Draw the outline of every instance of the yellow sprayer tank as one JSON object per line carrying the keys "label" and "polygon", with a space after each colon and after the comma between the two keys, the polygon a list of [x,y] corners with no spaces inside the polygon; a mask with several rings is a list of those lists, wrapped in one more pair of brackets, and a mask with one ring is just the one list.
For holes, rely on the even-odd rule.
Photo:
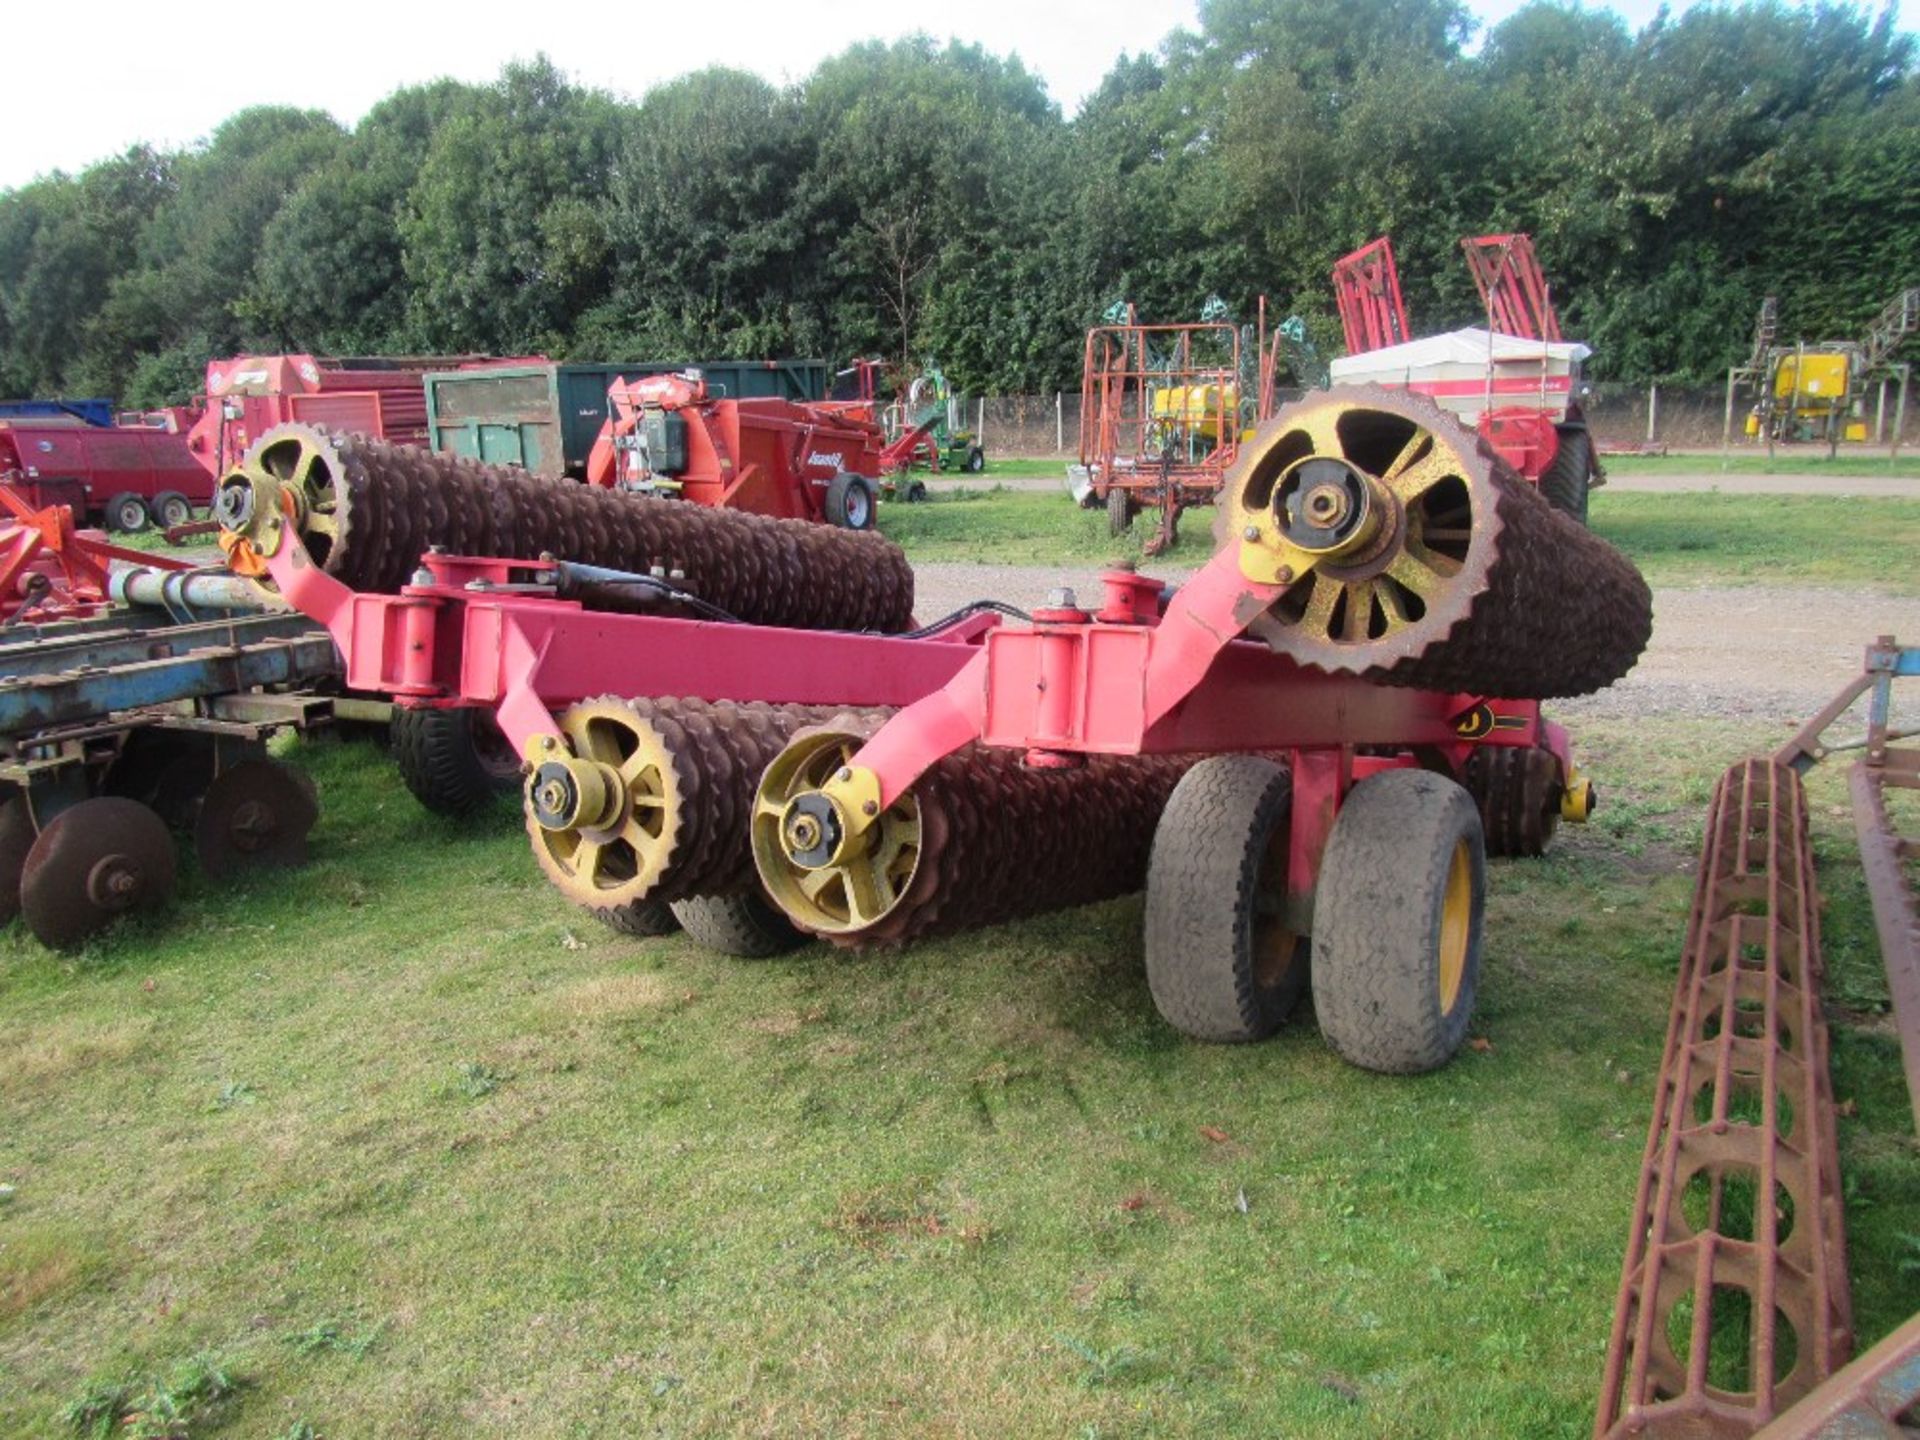
{"label": "yellow sprayer tank", "polygon": [[1844,351],[1806,351],[1783,355],[1778,361],[1774,374],[1774,396],[1776,404],[1802,413],[1825,414],[1843,406],[1847,403],[1850,358]]}
{"label": "yellow sprayer tank", "polygon": [[1230,433],[1238,421],[1239,399],[1237,386],[1231,383],[1208,382],[1201,384],[1165,387],[1154,391],[1152,407],[1154,421],[1171,424],[1211,441],[1218,439],[1217,431],[1223,423]]}

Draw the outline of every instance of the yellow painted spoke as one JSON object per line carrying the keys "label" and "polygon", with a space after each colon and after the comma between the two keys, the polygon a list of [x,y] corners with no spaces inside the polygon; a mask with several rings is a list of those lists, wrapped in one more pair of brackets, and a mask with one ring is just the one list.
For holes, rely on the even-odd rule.
{"label": "yellow painted spoke", "polygon": [[1330,634],[1333,611],[1342,588],[1340,584],[1323,575],[1315,574],[1313,582],[1313,587],[1301,624],[1316,634]]}
{"label": "yellow painted spoke", "polygon": [[1390,628],[1396,628],[1408,624],[1411,618],[1405,608],[1400,591],[1396,586],[1377,581],[1374,586],[1374,592],[1389,622]]}
{"label": "yellow painted spoke", "polygon": [[1307,433],[1313,441],[1314,453],[1329,456],[1344,456],[1344,451],[1337,429],[1338,414],[1330,407],[1320,407],[1308,413],[1297,422]]}
{"label": "yellow painted spoke", "polygon": [[872,864],[871,857],[857,857],[845,867],[847,897],[851,916],[860,925],[871,924],[883,915],[892,898],[886,879]]}
{"label": "yellow painted spoke", "polygon": [[1423,449],[1431,443],[1431,437],[1424,429],[1416,429],[1404,447],[1380,478],[1391,485],[1423,453]]}
{"label": "yellow painted spoke", "polygon": [[1396,557],[1385,573],[1407,589],[1424,598],[1431,596],[1440,578],[1433,567],[1422,561],[1410,548]]}
{"label": "yellow painted spoke", "polygon": [[1375,587],[1373,581],[1361,581],[1349,587],[1347,606],[1343,621],[1341,639],[1349,643],[1364,641],[1368,635]]}
{"label": "yellow painted spoke", "polygon": [[1442,480],[1457,474],[1457,468],[1450,463],[1450,457],[1446,452],[1437,450],[1404,471],[1387,477],[1392,489],[1405,501],[1410,501],[1423,494]]}
{"label": "yellow painted spoke", "polygon": [[597,883],[598,875],[605,850],[605,842],[583,838],[573,854],[574,871],[590,882]]}
{"label": "yellow painted spoke", "polygon": [[637,750],[618,766],[619,773],[632,789],[638,790],[643,788],[649,793],[658,794],[663,788],[657,768],[644,752]]}
{"label": "yellow painted spoke", "polygon": [[1417,539],[1409,537],[1401,558],[1402,562],[1410,561],[1416,563],[1440,577],[1448,578],[1460,572],[1463,567],[1463,562],[1428,548]]}
{"label": "yellow painted spoke", "polygon": [[821,893],[841,877],[837,869],[822,869],[817,870],[799,872],[797,880],[799,887],[809,900],[817,901]]}

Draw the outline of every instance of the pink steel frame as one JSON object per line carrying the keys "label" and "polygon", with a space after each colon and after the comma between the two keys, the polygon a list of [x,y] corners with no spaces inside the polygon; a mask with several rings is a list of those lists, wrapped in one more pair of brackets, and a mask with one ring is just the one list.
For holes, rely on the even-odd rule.
{"label": "pink steel frame", "polygon": [[430,581],[393,596],[358,593],[322,572],[290,533],[267,563],[286,600],[327,627],[344,659],[346,685],[419,706],[492,706],[508,739],[522,755],[534,736],[561,737],[553,713],[576,700],[603,693],[902,707],[852,761],[879,776],[882,805],[892,805],[934,762],[971,742],[1024,750],[1035,765],[1073,765],[1089,754],[1289,752],[1295,777],[1288,903],[1308,910],[1320,856],[1340,801],[1355,781],[1384,769],[1427,763],[1459,772],[1474,745],[1546,746],[1572,772],[1566,732],[1542,719],[1537,704],[1383,686],[1355,677],[1312,673],[1239,635],[1281,591],[1243,578],[1232,548],[1219,553],[1163,607],[1159,582],[1123,570],[1105,575],[1101,610],[1037,610],[1031,627],[1005,627],[981,615],[930,638],[808,631],[592,611],[519,581],[542,568],[533,562],[435,555],[422,557]]}
{"label": "pink steel frame", "polygon": [[896,803],[931,765],[970,742],[1025,750],[1032,765],[1072,765],[1088,754],[1211,753],[1234,751],[1287,751],[1291,759],[1294,790],[1289,868],[1289,907],[1299,916],[1309,913],[1321,855],[1339,805],[1353,782],[1384,769],[1438,763],[1458,775],[1475,745],[1545,746],[1555,754],[1564,776],[1573,773],[1566,732],[1542,719],[1537,703],[1382,686],[1359,678],[1309,672],[1240,635],[1283,591],[1245,578],[1231,546],[1215,555],[1162,609],[1159,583],[1122,570],[1103,577],[1104,603],[1097,615],[1076,609],[1038,610],[1031,628],[996,628],[954,678],[883,725],[848,763],[876,775],[881,809]]}

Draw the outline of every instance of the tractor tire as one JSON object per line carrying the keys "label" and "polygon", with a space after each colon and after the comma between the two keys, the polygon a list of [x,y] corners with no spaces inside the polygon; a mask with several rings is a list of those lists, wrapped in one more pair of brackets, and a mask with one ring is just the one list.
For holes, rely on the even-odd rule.
{"label": "tractor tire", "polygon": [[184,494],[173,491],[163,491],[156,495],[151,503],[151,516],[163,530],[189,523],[193,517],[193,506]]}
{"label": "tractor tire", "polygon": [[517,795],[522,785],[519,758],[512,755],[491,713],[469,707],[438,709],[395,709],[390,726],[391,748],[406,786],[426,809],[451,817],[471,815],[493,804],[500,796]]}
{"label": "tractor tire", "polygon": [[968,449],[964,463],[964,469],[967,473],[974,474],[982,473],[986,468],[986,461],[983,448],[977,444]]}
{"label": "tractor tire", "polygon": [[144,530],[150,522],[149,511],[144,501],[138,496],[129,492],[123,492],[112,497],[107,503],[104,509],[106,528],[112,532],[130,534]]}
{"label": "tractor tire", "polygon": [[1172,793],[1156,829],[1148,873],[1144,927],[1147,978],[1156,1007],[1171,1026],[1194,1039],[1215,1042],[1248,1042],[1267,1038],[1281,1026],[1306,989],[1310,951],[1306,937],[1286,930],[1280,907],[1285,898],[1292,797],[1290,772],[1270,759],[1229,754],[1210,758],[1189,769]]}
{"label": "tractor tire", "polygon": [[1105,502],[1110,536],[1117,538],[1126,534],[1132,523],[1134,511],[1128,492],[1119,486],[1109,488]]}
{"label": "tractor tire", "polygon": [[830,482],[824,500],[824,513],[830,524],[851,530],[862,531],[873,529],[875,521],[875,495],[872,485],[863,477],[842,472]]}
{"label": "tractor tire", "polygon": [[769,958],[796,949],[807,940],[757,888],[744,894],[696,897],[674,902],[670,908],[690,939],[711,950],[736,957],[752,959]]}
{"label": "tractor tire", "polygon": [[672,907],[661,901],[642,901],[633,903],[592,908],[590,913],[599,921],[618,934],[636,938],[653,938],[668,935],[681,927]]}
{"label": "tractor tire", "polygon": [[1587,523],[1591,482],[1594,470],[1594,449],[1590,431],[1583,426],[1568,425],[1557,428],[1559,443],[1554,459],[1540,477],[1538,484],[1539,493],[1554,507],[1583,524]]}
{"label": "tractor tire", "polygon": [[1486,862],[1479,814],[1469,794],[1451,779],[1425,771],[1401,769],[1381,773],[1355,784],[1336,819],[1323,854],[1313,922],[1313,997],[1322,1036],[1336,1053],[1359,1068],[1390,1074],[1424,1073],[1445,1064],[1463,1043],[1474,1006],[1483,940]]}
{"label": "tractor tire", "polygon": [[917,479],[912,481],[907,485],[904,497],[906,503],[914,504],[927,502],[931,495],[925,482]]}

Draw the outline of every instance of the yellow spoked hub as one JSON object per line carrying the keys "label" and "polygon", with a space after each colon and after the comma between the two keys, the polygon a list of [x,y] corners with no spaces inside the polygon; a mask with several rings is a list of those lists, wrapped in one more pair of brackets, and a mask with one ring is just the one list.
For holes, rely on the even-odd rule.
{"label": "yellow spoked hub", "polygon": [[1459,999],[1465,973],[1470,940],[1473,905],[1472,867],[1467,841],[1461,840],[1453,849],[1443,895],[1439,936],[1438,973],[1439,1000],[1442,1014],[1451,1014]]}
{"label": "yellow spoked hub", "polygon": [[323,433],[302,427],[267,434],[222,478],[214,504],[214,516],[222,525],[220,544],[239,573],[265,574],[264,560],[277,552],[287,526],[292,524],[316,562],[323,564],[346,526],[346,485],[341,458]]}
{"label": "yellow spoked hub", "polygon": [[1357,668],[1381,662],[1380,643],[1405,639],[1410,647],[1447,632],[1480,588],[1493,553],[1492,464],[1474,437],[1430,403],[1400,392],[1356,387],[1313,394],[1283,410],[1262,429],[1227,479],[1221,539],[1238,545],[1241,572],[1251,580],[1288,588],[1251,630],[1286,654],[1333,668]]}
{"label": "yellow spoked hub", "polygon": [[751,834],[755,865],[771,897],[794,922],[816,933],[845,934],[867,930],[887,917],[902,901],[918,870],[924,849],[919,801],[910,793],[862,823],[852,821],[843,795],[852,774],[851,759],[865,741],[857,735],[825,731],[796,737],[765,771],[756,795]]}
{"label": "yellow spoked hub", "polygon": [[684,817],[684,792],[669,749],[654,725],[621,700],[601,699],[579,703],[560,716],[560,726],[571,748],[570,755],[551,743],[529,756],[534,763],[524,791],[527,825],[537,860],[552,882],[573,900],[593,908],[644,900],[663,875],[680,841]]}

